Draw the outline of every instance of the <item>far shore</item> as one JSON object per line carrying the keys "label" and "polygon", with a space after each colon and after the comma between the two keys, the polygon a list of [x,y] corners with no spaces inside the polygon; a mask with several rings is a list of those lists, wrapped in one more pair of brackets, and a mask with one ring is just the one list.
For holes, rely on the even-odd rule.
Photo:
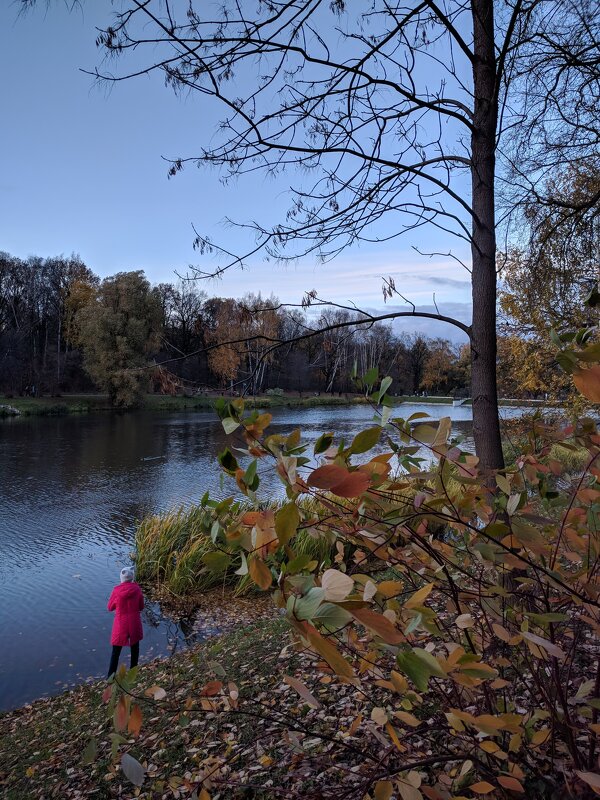
{"label": "far shore", "polygon": [[[58,396],[24,397],[0,395],[0,417],[37,416],[58,416],[70,414],[82,414],[120,411],[111,406],[107,394],[65,394]],[[283,407],[294,408],[303,408],[363,404],[370,401],[363,395],[348,393],[305,393],[291,392],[280,395],[263,395],[244,398],[247,407],[266,409]],[[154,394],[146,394],[140,406],[130,410],[142,410],[164,412],[213,410],[217,398],[235,399],[235,396],[206,393],[190,396],[177,396]],[[393,397],[395,404],[412,403],[421,405],[436,404],[453,404],[454,398],[447,396],[398,395]],[[545,401],[525,399],[500,399],[499,406],[545,407]],[[465,405],[471,405],[471,399],[461,401]]]}

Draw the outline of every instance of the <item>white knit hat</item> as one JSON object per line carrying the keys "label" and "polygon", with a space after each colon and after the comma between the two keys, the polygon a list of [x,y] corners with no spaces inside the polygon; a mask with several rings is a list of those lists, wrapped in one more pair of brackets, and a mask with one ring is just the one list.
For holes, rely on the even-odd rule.
{"label": "white knit hat", "polygon": [[124,567],[120,573],[120,581],[121,583],[133,581],[134,577],[133,570],[129,567]]}

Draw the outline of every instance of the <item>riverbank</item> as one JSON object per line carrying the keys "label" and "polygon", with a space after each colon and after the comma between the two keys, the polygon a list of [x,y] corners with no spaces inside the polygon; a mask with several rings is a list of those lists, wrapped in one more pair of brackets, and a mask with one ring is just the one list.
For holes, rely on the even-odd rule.
{"label": "riverbank", "polygon": [[[164,797],[191,798],[195,789],[202,800],[290,798],[327,798],[362,782],[371,765],[362,758],[362,749],[377,746],[369,719],[371,707],[355,697],[349,685],[337,685],[327,672],[318,671],[312,655],[292,649],[286,621],[273,612],[273,617],[235,630],[167,660],[156,660],[140,668],[134,692],[143,713],[140,735],[125,732],[117,740],[102,695],[107,683],[102,680],[47,700],[42,700],[0,716],[0,784],[5,800],[21,800],[26,797],[62,798],[151,798]],[[119,765],[124,752],[136,758],[147,771],[140,791],[126,779]],[[317,699],[327,694],[327,709],[312,707],[282,680],[285,675],[302,680]],[[111,734],[120,747],[116,759],[111,756]],[[235,709],[223,710],[225,695],[234,700]]]}
{"label": "riverbank", "polygon": [[[30,416],[53,416],[107,412],[115,412],[106,395],[65,395],[60,397],[0,397],[0,417],[17,415]],[[303,396],[290,394],[281,396],[263,396],[246,399],[246,407],[275,408],[279,407],[302,408],[363,404],[368,401],[363,395],[317,395]],[[141,405],[132,410],[144,410],[164,412],[213,410],[216,401],[220,396],[215,394],[189,397],[164,395],[146,395]]]}

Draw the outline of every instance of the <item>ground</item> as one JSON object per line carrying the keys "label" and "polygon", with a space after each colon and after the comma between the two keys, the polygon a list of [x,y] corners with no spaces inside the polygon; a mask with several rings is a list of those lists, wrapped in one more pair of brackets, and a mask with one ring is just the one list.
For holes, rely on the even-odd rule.
{"label": "ground", "polygon": [[[191,650],[142,666],[133,692],[144,716],[139,737],[125,731],[115,758],[111,756],[112,719],[102,695],[108,684],[104,680],[0,716],[0,787],[6,800],[30,798],[192,798],[195,790],[200,800],[232,798],[362,798],[381,747],[369,718],[370,709],[363,704],[361,718],[354,686],[339,685],[324,665],[316,665],[312,654],[293,649],[286,621],[273,609],[267,615],[249,625],[242,619],[234,629]],[[143,784],[139,789],[126,779],[119,764],[123,753],[132,754],[147,770]],[[287,675],[301,680],[324,704],[316,709],[282,679]],[[88,756],[96,749],[94,762],[84,764],[86,747]],[[237,706],[225,712],[223,704]]]}

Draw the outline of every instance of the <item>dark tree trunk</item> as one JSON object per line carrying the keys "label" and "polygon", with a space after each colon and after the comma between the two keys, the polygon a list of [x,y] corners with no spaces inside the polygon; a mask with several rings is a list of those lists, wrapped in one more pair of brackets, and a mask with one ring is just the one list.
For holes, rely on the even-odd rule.
{"label": "dark tree trunk", "polygon": [[474,130],[472,136],[472,205],[474,217],[472,231],[472,290],[473,312],[471,343],[473,415],[473,425],[476,451],[483,469],[498,469],[504,466],[499,424],[496,373],[496,251],[494,194],[495,144],[498,108],[495,97],[496,71],[494,36],[493,0],[471,0],[474,31]]}

